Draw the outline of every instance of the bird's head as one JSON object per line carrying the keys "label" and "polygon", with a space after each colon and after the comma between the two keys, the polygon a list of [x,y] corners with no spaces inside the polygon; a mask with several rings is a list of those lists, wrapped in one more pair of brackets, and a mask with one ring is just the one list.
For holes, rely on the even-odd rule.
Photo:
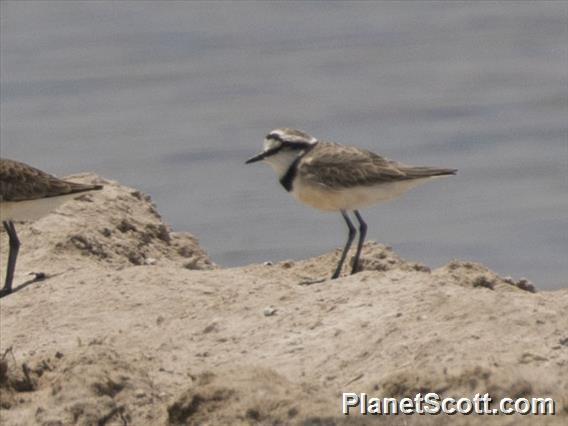
{"label": "bird's head", "polygon": [[259,161],[265,161],[270,164],[275,171],[279,176],[283,176],[297,157],[303,154],[310,149],[317,143],[317,139],[299,130],[288,128],[281,128],[272,131],[265,137],[263,151],[246,161],[246,165],[252,163]]}

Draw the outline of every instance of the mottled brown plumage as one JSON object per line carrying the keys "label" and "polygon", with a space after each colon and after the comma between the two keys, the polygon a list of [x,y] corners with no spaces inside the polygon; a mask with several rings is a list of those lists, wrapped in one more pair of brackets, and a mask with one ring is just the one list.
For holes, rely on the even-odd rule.
{"label": "mottled brown plumage", "polygon": [[91,185],[75,183],[62,180],[40,170],[26,164],[17,161],[6,159],[0,159],[0,201],[19,201],[32,200],[83,192],[92,190],[101,189],[102,185]]}
{"label": "mottled brown plumage", "polygon": [[330,189],[340,189],[361,186],[370,186],[379,184],[451,174],[455,174],[455,169],[410,166],[386,159],[372,152],[354,147],[350,147],[334,143],[319,141],[302,159],[298,165],[298,177],[308,182],[326,187]]}

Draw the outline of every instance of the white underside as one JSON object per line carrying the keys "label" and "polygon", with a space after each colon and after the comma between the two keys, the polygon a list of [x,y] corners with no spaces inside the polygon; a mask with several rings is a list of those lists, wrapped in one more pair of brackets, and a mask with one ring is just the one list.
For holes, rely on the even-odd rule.
{"label": "white underside", "polygon": [[312,207],[326,211],[353,210],[363,208],[381,202],[385,202],[400,196],[407,191],[431,180],[441,176],[387,183],[372,186],[361,186],[343,189],[333,190],[323,186],[302,183],[301,179],[296,179],[293,184],[292,193],[296,199]]}
{"label": "white underside", "polygon": [[11,202],[0,202],[0,219],[3,221],[7,220],[18,221],[33,221],[45,216],[65,202],[81,195],[76,193],[74,194],[23,201]]}

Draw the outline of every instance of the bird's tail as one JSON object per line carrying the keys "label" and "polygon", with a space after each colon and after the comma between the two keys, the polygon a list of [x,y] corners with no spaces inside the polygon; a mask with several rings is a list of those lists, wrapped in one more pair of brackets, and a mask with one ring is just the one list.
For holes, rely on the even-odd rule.
{"label": "bird's tail", "polygon": [[407,166],[407,167],[400,169],[407,177],[412,179],[439,176],[450,175],[454,175],[457,173],[457,169],[443,168],[432,167],[422,166]]}

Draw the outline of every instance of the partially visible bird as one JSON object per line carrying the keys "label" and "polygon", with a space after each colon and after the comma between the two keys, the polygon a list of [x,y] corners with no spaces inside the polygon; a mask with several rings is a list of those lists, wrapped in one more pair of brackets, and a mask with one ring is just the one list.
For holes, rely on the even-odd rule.
{"label": "partially visible bird", "polygon": [[66,201],[77,196],[81,193],[102,189],[102,185],[92,185],[76,183],[59,179],[47,173],[26,164],[17,161],[6,159],[0,159],[0,218],[9,238],[9,251],[5,283],[0,292],[0,297],[6,296],[12,292],[12,286],[17,257],[20,246],[20,242],[17,235],[14,221],[32,221],[43,217]]}

